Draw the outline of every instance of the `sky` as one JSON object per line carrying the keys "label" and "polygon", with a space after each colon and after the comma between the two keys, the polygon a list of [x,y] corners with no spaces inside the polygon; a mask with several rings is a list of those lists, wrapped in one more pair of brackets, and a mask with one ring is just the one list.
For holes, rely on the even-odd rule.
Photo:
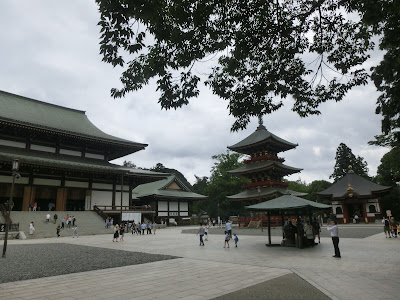
{"label": "sky", "polygon": [[[195,175],[209,177],[214,161],[211,156],[227,152],[227,146],[235,144],[255,131],[259,121],[254,117],[245,131],[230,132],[234,120],[227,109],[227,102],[212,94],[208,87],[201,85],[199,97],[192,100],[189,105],[177,110],[162,110],[158,102],[159,95],[154,81],[140,91],[131,93],[120,99],[113,99],[110,95],[110,88],[121,87],[119,80],[121,70],[103,62],[99,50],[100,28],[97,24],[100,16],[95,1],[83,0],[60,1],[44,0],[1,0],[0,5],[0,90],[63,106],[85,111],[89,119],[100,129],[109,134],[136,142],[148,144],[146,149],[111,162],[121,165],[124,160],[131,161],[139,167],[150,168],[160,163],[169,168],[173,168],[183,173],[189,182],[195,183]],[[298,144],[297,148],[278,154],[286,159],[285,164],[304,170],[285,178],[289,180],[300,180],[310,183],[315,180],[332,180],[328,178],[333,172],[336,150],[340,143],[345,143],[355,155],[363,157],[368,164],[370,176],[375,176],[382,157],[390,149],[367,145],[376,135],[380,134],[381,117],[375,114],[377,94],[374,84],[370,84],[351,90],[343,101],[325,103],[320,107],[321,115],[301,118],[291,110],[291,100],[285,100],[286,105],[277,112],[263,117],[263,124],[269,131],[290,142]],[[368,68],[378,63],[382,54],[376,51],[366,66]],[[195,69],[199,76],[205,72],[201,69]]]}

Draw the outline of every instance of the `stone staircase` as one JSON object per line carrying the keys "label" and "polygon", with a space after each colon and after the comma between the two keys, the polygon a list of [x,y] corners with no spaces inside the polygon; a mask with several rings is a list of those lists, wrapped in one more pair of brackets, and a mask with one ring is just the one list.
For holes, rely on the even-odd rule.
{"label": "stone staircase", "polygon": [[[78,229],[78,234],[81,235],[112,234],[113,228],[105,229],[105,223],[101,217],[92,211],[50,211],[52,212],[44,211],[11,211],[11,218],[14,223],[19,223],[19,229],[25,233],[27,239],[38,238],[56,237],[56,226],[61,223],[62,218],[65,218],[67,214],[70,216],[75,216]],[[70,228],[65,227],[60,233],[62,237],[69,236],[73,235],[72,223]],[[35,231],[34,235],[29,235],[29,224],[34,221]],[[46,222],[46,214],[50,212],[51,218],[49,223]],[[53,217],[55,213],[58,215],[57,224],[54,224],[54,220]]]}

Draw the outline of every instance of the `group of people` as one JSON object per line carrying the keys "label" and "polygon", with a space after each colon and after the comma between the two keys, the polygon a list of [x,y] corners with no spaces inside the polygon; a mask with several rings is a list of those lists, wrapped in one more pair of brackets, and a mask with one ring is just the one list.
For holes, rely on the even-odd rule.
{"label": "group of people", "polygon": [[122,225],[120,227],[117,223],[114,227],[113,240],[113,242],[118,242],[118,237],[120,241],[123,241],[124,233],[127,232],[131,231],[132,235],[134,234],[139,235],[145,235],[145,231],[148,234],[156,234],[156,233],[158,226],[156,222],[152,222],[152,224],[149,220],[148,223],[142,222],[135,223],[135,221],[129,222],[129,221],[125,223],[120,224]]}
{"label": "group of people", "polygon": [[295,233],[301,238],[298,240],[300,247],[314,247],[315,243],[315,238],[318,237],[318,243],[320,243],[320,236],[321,228],[320,224],[316,218],[306,219],[304,223],[301,218],[292,220],[286,219],[284,223],[283,227],[285,242],[289,245],[295,243]]}
{"label": "group of people", "polygon": [[[205,246],[205,245],[204,241],[208,241],[209,231],[209,222],[205,222],[205,223],[203,227],[203,223],[198,224],[200,225],[198,232],[195,234],[200,236],[200,242],[199,246]],[[229,242],[232,238],[232,223],[229,219],[225,224],[224,239],[224,248],[230,248],[229,243]],[[233,234],[233,239],[235,243],[235,247],[237,247],[239,239],[236,233]]]}
{"label": "group of people", "polygon": [[384,229],[385,237],[388,238],[397,238],[398,235],[400,235],[400,224],[397,222],[395,220],[393,216],[389,217],[383,217],[382,222],[383,226],[384,224]]}

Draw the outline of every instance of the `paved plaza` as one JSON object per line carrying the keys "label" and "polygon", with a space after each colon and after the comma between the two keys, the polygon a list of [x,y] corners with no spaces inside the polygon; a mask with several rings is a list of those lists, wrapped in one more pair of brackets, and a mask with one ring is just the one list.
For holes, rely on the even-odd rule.
{"label": "paved plaza", "polygon": [[[156,235],[133,236],[126,233],[124,242],[113,243],[111,235],[80,236],[79,238],[66,237],[29,240],[11,240],[9,251],[25,244],[45,246],[51,244],[59,244],[57,252],[62,261],[64,252],[59,247],[74,251],[72,245],[102,248],[108,256],[110,250],[124,250],[136,255],[140,252],[149,254],[173,256],[178,258],[160,260],[139,264],[134,264],[97,270],[73,272],[61,275],[10,282],[0,284],[0,300],[21,299],[183,299],[352,299],[398,299],[400,294],[400,256],[398,250],[400,246],[400,238],[385,239],[383,232],[364,238],[340,238],[341,259],[333,259],[333,247],[330,238],[322,236],[320,245],[312,248],[302,249],[265,246],[267,239],[265,230],[265,236],[240,234],[239,248],[223,248],[224,236],[219,234],[211,234],[209,240],[204,247],[199,247],[198,237],[194,234],[181,234],[182,228],[177,227],[158,230]],[[12,254],[8,253],[7,259],[0,260],[0,277],[5,275],[1,272],[7,264],[4,260],[11,259]],[[272,242],[279,243],[281,238],[273,235]],[[51,270],[52,266],[40,261],[43,267]],[[63,262],[67,264],[74,264],[73,260]],[[21,261],[28,258],[22,255]],[[123,252],[115,251],[115,255]]]}

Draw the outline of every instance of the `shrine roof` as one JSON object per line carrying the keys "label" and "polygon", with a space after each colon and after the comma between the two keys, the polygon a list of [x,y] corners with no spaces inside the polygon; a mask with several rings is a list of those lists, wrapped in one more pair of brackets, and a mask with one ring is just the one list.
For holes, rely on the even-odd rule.
{"label": "shrine roof", "polygon": [[233,200],[255,200],[255,199],[264,197],[272,195],[275,193],[278,193],[282,195],[289,193],[290,194],[299,197],[303,197],[307,195],[307,193],[303,193],[290,190],[285,189],[287,188],[271,187],[265,187],[260,189],[260,193],[259,194],[257,189],[254,189],[246,190],[240,193],[234,195],[228,196],[227,197],[228,199]]}
{"label": "shrine roof", "polygon": [[161,178],[168,176],[169,174],[138,169],[129,168],[107,162],[108,161],[87,158],[73,157],[48,153],[33,153],[20,149],[6,150],[0,147],[0,161],[6,161],[10,162],[15,159],[19,159],[22,166],[27,165],[61,169],[82,171],[85,172],[95,172],[119,174],[124,174],[124,176],[137,176]]}
{"label": "shrine roof", "polygon": [[259,161],[252,163],[245,164],[245,165],[237,169],[231,170],[227,172],[236,175],[240,175],[249,173],[253,173],[256,171],[260,171],[273,167],[277,169],[279,169],[284,170],[286,174],[291,174],[299,172],[303,170],[303,169],[291,167],[284,164],[280,162],[271,160],[268,160],[264,161]]}
{"label": "shrine roof", "polygon": [[246,209],[250,210],[263,211],[274,210],[295,209],[308,208],[308,207],[316,209],[324,209],[331,208],[331,205],[328,205],[311,201],[298,197],[288,194],[287,194],[280,197],[260,203],[248,206],[246,206]]}
{"label": "shrine roof", "polygon": [[241,141],[227,148],[231,150],[240,153],[249,154],[248,149],[252,147],[259,146],[271,141],[276,143],[278,148],[282,151],[286,151],[294,148],[298,146],[298,144],[291,143],[283,139],[268,131],[264,126],[260,124],[256,130],[256,131]]}
{"label": "shrine roof", "polygon": [[330,187],[327,189],[316,194],[319,196],[332,198],[332,200],[340,198],[344,198],[348,197],[351,192],[357,196],[364,197],[371,196],[389,191],[390,186],[383,186],[366,179],[362,176],[355,174],[351,169],[344,177],[340,179]]}
{"label": "shrine roof", "polygon": [[[208,197],[200,194],[198,194],[193,192],[187,187],[174,175],[172,175],[165,179],[156,181],[150,183],[142,184],[138,186],[132,190],[132,197],[137,199],[143,197],[152,196],[164,198],[170,198],[199,199],[204,199]],[[172,189],[168,188],[172,183],[176,183],[181,189]]]}
{"label": "shrine roof", "polygon": [[134,152],[145,148],[147,144],[138,143],[113,136],[103,132],[98,128],[89,120],[84,111],[77,110],[44,102],[21,96],[9,93],[4,91],[0,91],[0,121],[4,121],[12,124],[21,125],[53,132],[62,133],[83,138],[99,140],[106,142],[120,144],[136,148]]}

